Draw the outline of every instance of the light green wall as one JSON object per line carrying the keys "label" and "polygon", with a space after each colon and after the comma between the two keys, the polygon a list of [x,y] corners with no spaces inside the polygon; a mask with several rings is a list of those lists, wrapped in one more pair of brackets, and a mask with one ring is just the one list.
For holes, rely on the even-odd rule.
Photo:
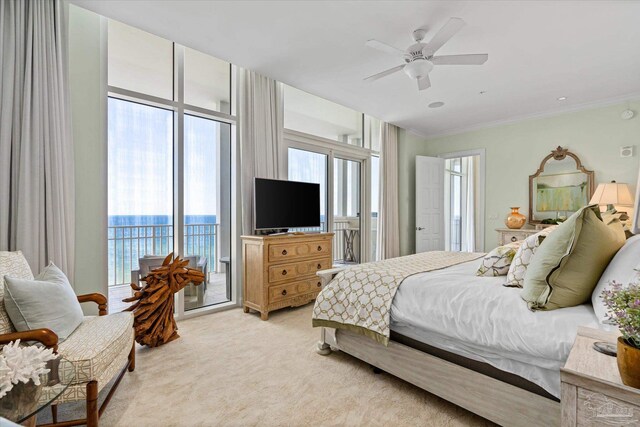
{"label": "light green wall", "polygon": [[[639,168],[638,144],[640,140],[640,116],[624,121],[620,116],[621,112],[628,108],[640,113],[640,101],[627,103],[563,114],[551,117],[530,120],[453,135],[427,139],[402,130],[399,135],[399,154],[400,242],[402,255],[413,253],[415,244],[415,155],[435,156],[445,153],[481,148],[486,148],[485,251],[497,245],[497,235],[494,230],[501,226],[510,206],[522,206],[521,212],[528,214],[528,176],[536,171],[542,159],[559,145],[568,148],[579,156],[586,168],[595,171],[596,183],[614,180],[628,183],[635,189]],[[619,147],[627,145],[635,146],[634,157],[620,158]]]}
{"label": "light green wall", "polygon": [[[69,9],[69,73],[75,167],[76,225],[75,291],[79,294],[94,292],[100,292],[107,295],[107,173],[106,114],[106,69],[101,52],[105,45],[101,29],[101,16],[70,4]],[[96,312],[91,304],[84,304],[86,312]]]}

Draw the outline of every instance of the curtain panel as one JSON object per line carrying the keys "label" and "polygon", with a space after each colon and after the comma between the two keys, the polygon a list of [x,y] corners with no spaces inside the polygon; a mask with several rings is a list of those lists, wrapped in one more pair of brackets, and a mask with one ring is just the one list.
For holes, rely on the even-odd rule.
{"label": "curtain panel", "polygon": [[66,23],[63,3],[58,0],[31,1],[27,0],[0,1],[0,245],[0,250],[22,250],[32,269],[37,272],[51,260],[72,279],[74,255],[74,185],[73,150],[70,121]]}
{"label": "curtain panel", "polygon": [[279,179],[284,172],[280,170],[279,165],[283,141],[283,128],[284,124],[283,111],[283,87],[281,83],[246,69],[239,69],[238,73],[239,91],[238,101],[240,118],[240,139],[242,206],[242,234],[254,234],[253,209],[253,177]]}
{"label": "curtain panel", "polygon": [[379,206],[378,231],[377,236],[378,258],[379,260],[392,258],[400,256],[399,230],[398,173],[398,128],[394,125],[382,122],[381,124],[380,157],[380,165]]}

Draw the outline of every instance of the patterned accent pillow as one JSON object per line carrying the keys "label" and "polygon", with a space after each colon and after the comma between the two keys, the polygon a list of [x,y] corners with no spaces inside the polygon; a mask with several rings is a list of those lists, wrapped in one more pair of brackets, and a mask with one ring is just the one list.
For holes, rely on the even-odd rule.
{"label": "patterned accent pillow", "polygon": [[507,281],[503,286],[510,287],[515,287],[522,288],[524,283],[524,277],[527,269],[537,249],[541,243],[557,226],[555,225],[546,228],[522,241],[522,244],[515,255],[507,274]]}
{"label": "patterned accent pillow", "polygon": [[0,251],[0,334],[10,333],[15,332],[15,328],[11,322],[5,308],[4,301],[4,295],[5,275],[15,278],[33,280],[34,277],[31,271],[30,267],[21,251],[12,252],[4,251]]}
{"label": "patterned accent pillow", "polygon": [[522,243],[522,241],[517,241],[506,245],[497,247],[483,257],[480,266],[476,273],[477,276],[493,277],[506,275],[508,272],[513,259],[515,255]]}

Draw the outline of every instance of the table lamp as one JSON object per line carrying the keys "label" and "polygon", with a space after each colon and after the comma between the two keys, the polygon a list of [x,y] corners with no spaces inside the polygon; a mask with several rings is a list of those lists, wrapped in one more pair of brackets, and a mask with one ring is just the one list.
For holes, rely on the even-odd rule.
{"label": "table lamp", "polygon": [[618,183],[614,180],[609,183],[602,183],[598,185],[590,201],[590,204],[597,204],[601,206],[606,205],[608,211],[615,210],[614,206],[634,207],[634,200],[630,190],[628,184],[624,183]]}

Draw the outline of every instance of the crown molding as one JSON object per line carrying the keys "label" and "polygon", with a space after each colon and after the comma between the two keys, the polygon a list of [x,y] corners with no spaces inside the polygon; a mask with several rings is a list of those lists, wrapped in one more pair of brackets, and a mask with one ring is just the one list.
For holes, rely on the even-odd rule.
{"label": "crown molding", "polygon": [[406,129],[414,133],[431,140],[439,137],[455,135],[491,128],[532,120],[546,118],[592,109],[609,106],[626,102],[632,102],[640,100],[640,91],[622,96],[603,99],[597,101],[577,104],[548,111],[516,116],[509,118],[462,127],[456,128],[451,128],[440,132],[432,133],[426,133],[418,131],[414,129]]}

